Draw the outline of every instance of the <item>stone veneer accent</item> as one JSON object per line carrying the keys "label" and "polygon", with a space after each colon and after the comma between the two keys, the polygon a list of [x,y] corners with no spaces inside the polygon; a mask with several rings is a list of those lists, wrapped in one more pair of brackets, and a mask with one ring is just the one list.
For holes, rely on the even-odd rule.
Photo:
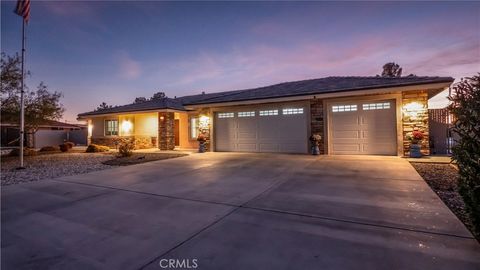
{"label": "stone veneer accent", "polygon": [[211,151],[212,149],[211,142],[211,138],[210,133],[213,117],[213,116],[208,109],[203,109],[199,111],[198,112],[197,117],[204,116],[210,117],[209,118],[209,126],[204,129],[198,131],[202,133],[205,135],[206,139],[205,151]]}
{"label": "stone veneer accent", "polygon": [[324,140],[325,140],[324,127],[323,101],[324,100],[318,99],[314,99],[310,101],[311,124],[311,133],[314,134],[320,134],[321,138],[322,138],[319,145],[320,154],[325,154],[326,150]]}
{"label": "stone veneer accent", "polygon": [[158,115],[158,139],[159,137],[158,145],[159,150],[174,150],[175,146],[174,125],[174,112],[159,112]]}
{"label": "stone veneer accent", "polygon": [[89,143],[90,144],[96,144],[110,147],[111,148],[117,148],[119,143],[123,140],[132,139],[135,146],[135,149],[143,149],[152,148],[156,146],[157,141],[156,137],[145,136],[141,136],[135,135],[137,136],[129,136],[101,137],[91,137]]}
{"label": "stone veneer accent", "polygon": [[[403,138],[403,145],[404,155],[409,156],[410,141],[407,138],[416,128],[424,134],[424,138],[421,143],[421,150],[422,154],[426,155],[430,155],[429,142],[428,103],[428,91],[409,91],[405,92],[402,92],[402,116]],[[422,107],[414,110],[408,110],[405,106],[412,102],[416,102],[422,105]],[[417,114],[413,118],[410,114]]]}

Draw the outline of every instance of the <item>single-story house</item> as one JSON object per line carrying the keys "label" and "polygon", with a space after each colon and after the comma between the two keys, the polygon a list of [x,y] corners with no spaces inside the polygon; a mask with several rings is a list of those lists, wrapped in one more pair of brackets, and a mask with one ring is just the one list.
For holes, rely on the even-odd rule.
{"label": "single-story house", "polygon": [[287,82],[259,88],[202,94],[172,98],[162,98],[79,114],[79,119],[88,121],[88,142],[114,147],[116,139],[124,137],[132,138],[140,147],[157,147],[162,150],[169,150],[177,148],[195,148],[199,145],[196,139],[199,133],[206,134],[209,151],[275,152],[286,153],[309,153],[309,138],[311,134],[321,134],[320,150],[322,154],[345,154],[408,155],[409,143],[407,136],[416,128],[426,135],[421,143],[423,154],[429,154],[429,145],[428,100],[451,85],[454,79],[450,77],[426,77],[412,76],[396,78],[378,77],[333,77]]}
{"label": "single-story house", "polygon": [[[87,133],[87,129],[86,125],[65,123],[63,122],[51,120],[45,120],[42,124],[38,125],[35,132],[27,128],[25,132],[25,141],[24,139],[25,146],[32,148],[41,148],[45,146],[57,146],[67,141],[73,142],[77,145],[84,145],[88,142],[86,141]],[[19,146],[20,127],[18,123],[9,123],[4,122],[0,123],[1,131],[1,147],[12,147]]]}

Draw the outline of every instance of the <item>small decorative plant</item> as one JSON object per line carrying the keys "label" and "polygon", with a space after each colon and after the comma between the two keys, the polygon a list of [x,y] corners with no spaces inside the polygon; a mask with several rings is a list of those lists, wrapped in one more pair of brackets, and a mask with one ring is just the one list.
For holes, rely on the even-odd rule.
{"label": "small decorative plant", "polygon": [[418,144],[424,137],[423,133],[421,131],[415,130],[414,130],[411,135],[407,136],[407,139],[413,144]]}
{"label": "small decorative plant", "polygon": [[309,139],[312,145],[312,155],[318,155],[320,154],[319,150],[319,146],[321,139],[321,135],[317,134],[312,134]]}
{"label": "small decorative plant", "polygon": [[89,153],[103,152],[107,152],[111,149],[109,147],[95,144],[91,144],[87,146],[86,152]]}
{"label": "small decorative plant", "polygon": [[135,145],[133,141],[128,139],[126,140],[121,141],[118,147],[118,152],[120,157],[128,157],[132,155],[135,148]]}
{"label": "small decorative plant", "polygon": [[207,138],[206,138],[205,134],[201,133],[200,133],[197,138],[197,140],[199,143],[199,151],[200,153],[204,153],[205,151]]}
{"label": "small decorative plant", "polygon": [[420,131],[417,129],[415,129],[412,133],[412,134],[407,136],[407,139],[411,142],[409,151],[410,157],[414,158],[418,158],[422,157],[421,149],[421,145],[419,144],[424,137],[424,134]]}
{"label": "small decorative plant", "polygon": [[68,152],[70,149],[69,145],[65,143],[61,144],[60,143],[59,147],[62,153],[63,152]]}

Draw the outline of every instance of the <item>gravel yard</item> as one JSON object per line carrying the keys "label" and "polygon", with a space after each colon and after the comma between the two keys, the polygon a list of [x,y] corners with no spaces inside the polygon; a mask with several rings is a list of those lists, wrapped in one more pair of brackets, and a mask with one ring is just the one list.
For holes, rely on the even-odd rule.
{"label": "gravel yard", "polygon": [[25,169],[21,170],[17,170],[19,163],[19,157],[1,157],[1,185],[3,186],[20,183],[71,175],[86,173],[113,167],[102,163],[115,158],[115,156],[109,153],[57,153],[55,154],[49,154],[25,157]]}
{"label": "gravel yard", "polygon": [[[412,165],[432,189],[461,221],[473,232],[473,227],[468,214],[465,209],[465,205],[461,196],[458,192],[457,182],[458,184],[458,172],[452,165],[448,164],[424,163],[419,163],[411,162]],[[480,235],[476,234],[477,240],[480,236]]]}

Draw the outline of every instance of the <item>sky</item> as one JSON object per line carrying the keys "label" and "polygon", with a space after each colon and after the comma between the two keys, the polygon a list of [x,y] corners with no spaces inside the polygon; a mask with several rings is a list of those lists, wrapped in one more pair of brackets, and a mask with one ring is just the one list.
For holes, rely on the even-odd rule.
{"label": "sky", "polygon": [[[32,73],[26,82],[31,90],[42,81],[53,91],[63,92],[62,102],[66,109],[64,120],[75,123],[77,114],[92,110],[104,101],[112,105],[121,105],[133,102],[136,96],[151,97],[154,92],[164,91],[169,97],[259,87],[282,82],[332,76],[374,76],[381,73],[383,63],[394,61],[402,66],[404,75],[413,74],[421,76],[451,76],[458,79],[480,72],[480,2],[235,2],[80,1],[47,1],[33,0],[27,31],[26,68]],[[11,55],[21,50],[21,17],[13,13],[15,1],[1,1],[1,51]],[[430,102],[430,107],[441,107],[446,105],[445,91]]]}

